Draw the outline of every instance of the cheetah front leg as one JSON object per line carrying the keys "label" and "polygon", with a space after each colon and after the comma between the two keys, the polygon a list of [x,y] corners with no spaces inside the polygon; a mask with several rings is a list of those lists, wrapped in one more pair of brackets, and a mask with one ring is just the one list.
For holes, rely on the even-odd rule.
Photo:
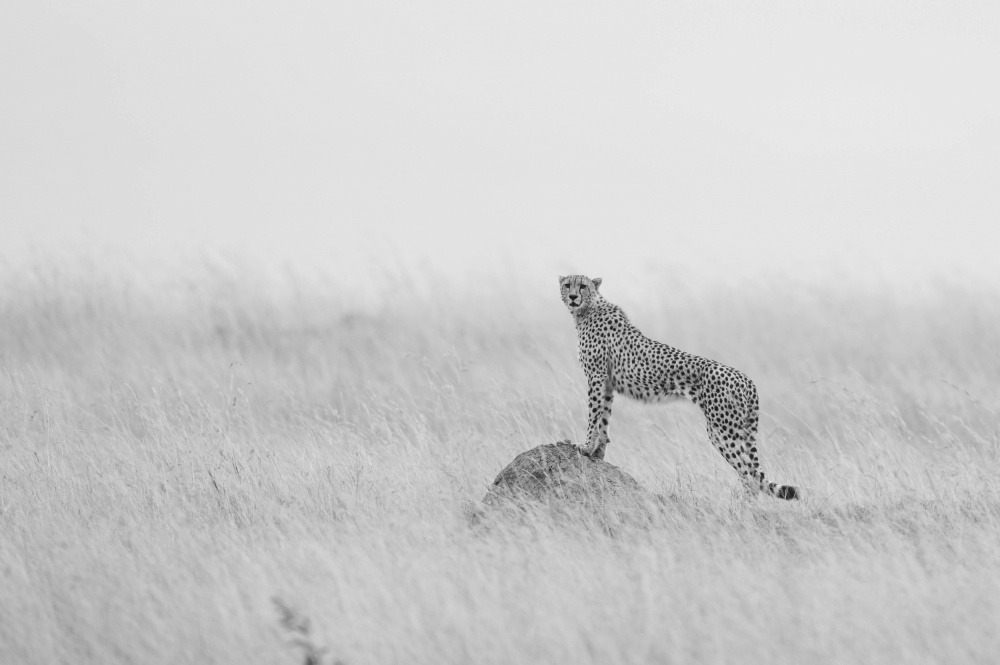
{"label": "cheetah front leg", "polygon": [[596,459],[603,459],[607,445],[610,441],[607,430],[611,413],[613,398],[613,391],[610,380],[605,376],[596,375],[589,378],[588,385],[588,403],[589,413],[587,442],[582,451],[586,456]]}

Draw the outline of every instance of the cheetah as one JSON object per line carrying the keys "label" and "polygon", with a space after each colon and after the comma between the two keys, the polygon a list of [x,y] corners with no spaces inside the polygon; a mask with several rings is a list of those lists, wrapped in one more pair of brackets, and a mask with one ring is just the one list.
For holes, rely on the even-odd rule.
{"label": "cheetah", "polygon": [[587,438],[582,452],[590,458],[603,459],[609,440],[607,431],[614,394],[618,393],[648,403],[688,398],[705,414],[709,440],[736,471],[749,492],[760,491],[780,499],[797,499],[802,495],[798,488],[766,481],[757,457],[758,397],[754,383],[741,372],[715,361],[687,353],[646,337],[630,321],[622,309],[605,299],[598,291],[603,280],[582,275],[559,277],[562,300],[574,318],[579,340],[579,357],[588,381],[589,412]]}

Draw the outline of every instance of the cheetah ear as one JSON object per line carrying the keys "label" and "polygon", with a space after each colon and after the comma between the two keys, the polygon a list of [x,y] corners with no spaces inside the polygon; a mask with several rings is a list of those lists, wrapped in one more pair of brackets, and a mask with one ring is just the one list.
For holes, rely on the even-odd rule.
{"label": "cheetah ear", "polygon": [[602,278],[598,277],[592,280],[595,290],[599,290],[599,288],[602,282]]}
{"label": "cheetah ear", "polygon": [[558,277],[560,284],[567,278],[564,276],[559,276],[559,279]]}

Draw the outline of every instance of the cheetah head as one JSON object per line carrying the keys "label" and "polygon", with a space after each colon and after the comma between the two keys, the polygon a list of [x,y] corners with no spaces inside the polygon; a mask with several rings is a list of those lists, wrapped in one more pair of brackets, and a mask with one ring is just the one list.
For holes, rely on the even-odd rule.
{"label": "cheetah head", "polygon": [[559,277],[561,296],[564,303],[572,314],[576,316],[585,312],[599,296],[598,290],[602,282],[601,278],[591,279],[583,275],[572,275]]}

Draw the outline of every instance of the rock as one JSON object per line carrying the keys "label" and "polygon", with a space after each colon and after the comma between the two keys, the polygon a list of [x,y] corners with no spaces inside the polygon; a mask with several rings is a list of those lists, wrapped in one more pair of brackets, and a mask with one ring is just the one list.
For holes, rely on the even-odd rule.
{"label": "rock", "polygon": [[656,496],[646,490],[631,476],[612,464],[583,456],[578,447],[567,442],[541,445],[520,454],[500,472],[482,502],[485,509],[469,515],[472,522],[479,522],[486,513],[499,510],[516,512],[537,509],[547,510],[560,519],[583,516],[596,518],[606,530],[613,531],[624,524],[647,525],[662,505]]}

